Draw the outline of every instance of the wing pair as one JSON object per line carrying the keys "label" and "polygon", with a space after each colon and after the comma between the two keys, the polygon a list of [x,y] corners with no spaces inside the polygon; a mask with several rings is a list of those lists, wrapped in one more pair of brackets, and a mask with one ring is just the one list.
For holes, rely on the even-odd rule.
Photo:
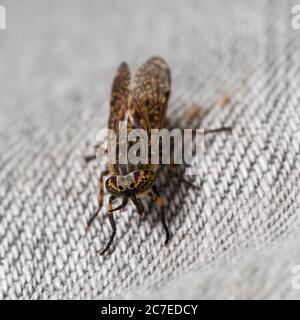
{"label": "wing pair", "polygon": [[109,128],[118,131],[118,125],[126,113],[133,117],[136,123],[143,120],[147,121],[149,129],[161,129],[164,125],[168,99],[170,94],[171,81],[169,68],[166,62],[162,58],[154,57],[146,61],[143,65],[139,67],[133,79],[131,79],[131,74],[129,66],[124,62],[120,65],[114,78],[113,83],[110,104]]}

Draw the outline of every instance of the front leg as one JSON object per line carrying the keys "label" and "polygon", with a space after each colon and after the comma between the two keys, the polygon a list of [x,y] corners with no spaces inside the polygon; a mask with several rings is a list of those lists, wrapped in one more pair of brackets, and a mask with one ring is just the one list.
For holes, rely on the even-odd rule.
{"label": "front leg", "polygon": [[121,210],[126,207],[126,206],[128,202],[128,198],[125,196],[122,201],[121,205],[113,209],[110,209],[110,212],[118,211]]}
{"label": "front leg", "polygon": [[158,190],[156,186],[153,186],[152,189],[152,197],[156,204],[161,210],[160,211],[161,217],[161,221],[166,234],[166,238],[164,243],[165,245],[169,242],[170,238],[170,235],[169,230],[166,223],[164,207],[163,200],[162,196],[160,195]]}
{"label": "front leg", "polygon": [[101,250],[99,254],[102,255],[108,250],[115,236],[116,232],[116,225],[114,220],[112,207],[112,203],[115,198],[114,196],[110,196],[109,201],[108,210],[107,214],[108,213],[109,220],[113,231],[107,244],[104,249]]}

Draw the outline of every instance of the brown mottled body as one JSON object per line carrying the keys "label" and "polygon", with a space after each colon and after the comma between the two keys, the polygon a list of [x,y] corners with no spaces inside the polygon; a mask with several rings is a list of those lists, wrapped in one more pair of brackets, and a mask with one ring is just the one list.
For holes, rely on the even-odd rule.
{"label": "brown mottled body", "polygon": [[[143,203],[141,199],[145,196],[150,196],[160,209],[161,217],[161,221],[166,234],[165,245],[170,237],[165,218],[163,199],[160,195],[155,183],[158,166],[151,164],[149,157],[148,164],[133,164],[129,163],[123,164],[118,159],[120,142],[119,131],[119,125],[120,121],[127,121],[127,133],[134,129],[144,129],[148,134],[148,147],[150,152],[150,129],[162,129],[165,125],[165,120],[168,100],[170,95],[171,82],[170,71],[166,62],[162,58],[154,57],[146,61],[143,65],[139,67],[134,77],[131,77],[130,68],[124,61],[119,67],[113,81],[110,103],[110,113],[108,127],[114,131],[116,136],[116,164],[109,164],[109,170],[101,173],[100,178],[100,188],[98,200],[98,207],[96,211],[87,224],[89,227],[102,208],[104,195],[104,175],[109,174],[109,178],[105,181],[105,187],[110,195],[108,209],[108,216],[113,231],[109,240],[105,248],[99,253],[102,255],[108,250],[113,240],[116,233],[116,226],[113,215],[113,212],[124,208],[130,199],[134,203],[139,214],[142,214],[144,210]],[[114,200],[121,197],[122,202],[119,206],[113,209],[112,205]],[[128,142],[126,153],[133,144]],[[217,132],[225,129],[220,129],[208,131],[206,132]],[[89,160],[95,159],[95,156],[85,158]],[[180,179],[181,181],[191,185],[190,182]],[[149,151],[148,157],[152,156]]]}
{"label": "brown mottled body", "polygon": [[[169,232],[166,225],[163,207],[163,201],[154,185],[158,166],[150,164],[150,158],[147,164],[133,164],[129,163],[123,164],[119,162],[119,125],[120,121],[127,121],[127,133],[129,134],[132,129],[144,129],[148,134],[149,149],[151,144],[150,133],[150,129],[160,129],[164,127],[166,113],[171,84],[170,71],[166,62],[162,58],[154,57],[146,61],[137,71],[132,80],[129,67],[124,61],[119,67],[113,81],[110,103],[110,113],[108,127],[114,131],[116,136],[116,164],[110,164],[107,172],[101,173],[100,180],[100,190],[98,200],[98,207],[96,211],[89,221],[87,226],[90,226],[92,222],[97,216],[103,205],[104,191],[104,183],[103,176],[108,173],[110,176],[105,183],[106,189],[110,194],[108,213],[113,232],[106,246],[100,253],[103,254],[108,250],[112,242],[116,232],[116,226],[113,217],[113,211],[123,209],[127,204],[130,198],[135,205],[140,215],[144,212],[143,204],[140,198],[149,195],[163,211],[161,215],[163,225],[166,232],[166,243],[169,238]],[[112,210],[112,202],[118,197],[122,197],[122,204],[116,208]],[[133,143],[128,142],[127,148],[127,152]],[[88,161],[95,157],[88,157]]]}

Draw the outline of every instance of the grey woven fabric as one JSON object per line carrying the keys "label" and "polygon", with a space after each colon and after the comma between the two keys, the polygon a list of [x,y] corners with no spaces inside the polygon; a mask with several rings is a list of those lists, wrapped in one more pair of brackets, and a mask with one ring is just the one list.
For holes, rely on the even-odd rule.
{"label": "grey woven fabric", "polygon": [[[300,265],[299,200],[300,111],[299,107],[300,33],[291,29],[291,9],[293,2],[285,1],[115,1],[15,1],[1,0],[7,11],[7,30],[0,30],[0,255],[0,298],[14,299],[180,298],[300,298],[300,293],[293,285],[293,266]],[[92,228],[86,232],[86,222],[97,206],[99,170],[96,163],[87,165],[82,160],[82,156],[90,152],[97,131],[107,124],[110,88],[113,75],[121,61],[127,61],[133,69],[153,55],[160,55],[170,64],[173,83],[168,115],[169,122],[184,127],[216,127],[229,124],[234,128],[231,136],[224,134],[207,137],[205,159],[198,176],[189,178],[202,190],[189,189],[163,170],[160,174],[158,184],[164,195],[172,240],[166,248],[163,244],[164,236],[157,209],[149,209],[142,219],[131,206],[115,216],[118,229],[111,254],[103,257],[96,255],[108,239],[111,231],[104,208]],[[184,115],[194,103],[210,111],[202,122],[196,119],[189,124]],[[218,102],[224,94],[230,95],[230,102],[222,108]]]}

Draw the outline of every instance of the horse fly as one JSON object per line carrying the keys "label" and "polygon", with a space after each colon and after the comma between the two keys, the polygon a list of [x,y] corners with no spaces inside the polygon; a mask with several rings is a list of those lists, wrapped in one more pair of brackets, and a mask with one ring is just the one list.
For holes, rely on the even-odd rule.
{"label": "horse fly", "polygon": [[[152,57],[139,67],[134,77],[132,79],[129,67],[124,61],[119,67],[113,80],[110,104],[110,112],[108,124],[108,128],[114,131],[116,138],[116,150],[118,153],[119,147],[119,122],[127,120],[127,131],[134,129],[143,129],[149,134],[152,129],[160,129],[164,128],[168,101],[170,95],[171,83],[170,70],[167,64],[162,58],[156,57]],[[116,225],[114,219],[113,213],[118,210],[124,209],[130,199],[141,216],[144,211],[144,207],[141,198],[149,195],[160,209],[161,221],[166,235],[165,244],[167,244],[170,238],[170,234],[166,223],[163,199],[155,183],[159,165],[151,163],[150,158],[147,164],[140,163],[136,164],[129,163],[125,164],[121,163],[116,156],[116,163],[109,164],[109,169],[101,172],[100,177],[100,189],[98,199],[98,206],[95,212],[88,222],[88,228],[97,216],[103,206],[104,192],[104,176],[109,174],[109,178],[105,182],[105,189],[110,194],[107,212],[112,229],[112,233],[109,240],[104,248],[99,252],[102,256],[109,248],[116,234]],[[112,207],[113,201],[118,198],[122,198],[122,204],[113,209]],[[205,133],[212,132],[227,131],[231,128],[222,128],[218,129],[205,131]],[[96,155],[86,157],[86,161],[96,159]],[[148,139],[148,148],[150,148],[150,139]],[[187,181],[181,179],[181,181],[191,184]],[[132,145],[128,144],[128,150]]]}

